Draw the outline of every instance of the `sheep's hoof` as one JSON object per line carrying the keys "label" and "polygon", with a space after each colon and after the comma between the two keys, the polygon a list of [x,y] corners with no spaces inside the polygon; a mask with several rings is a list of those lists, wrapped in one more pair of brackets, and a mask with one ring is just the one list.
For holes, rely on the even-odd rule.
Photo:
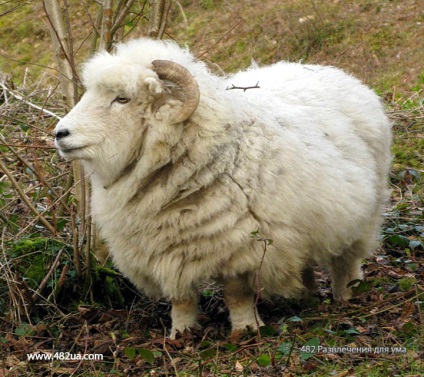
{"label": "sheep's hoof", "polygon": [[235,334],[240,333],[252,333],[257,332],[259,328],[265,326],[265,325],[262,320],[258,319],[260,320],[256,323],[247,323],[243,325],[240,325],[232,328],[232,334],[235,333]]}
{"label": "sheep's hoof", "polygon": [[175,340],[178,335],[178,337],[182,337],[185,335],[183,334],[191,333],[193,329],[194,331],[198,330],[201,330],[202,328],[199,323],[195,323],[194,325],[188,328],[186,327],[182,330],[176,328],[172,328],[170,333],[169,337],[171,340]]}
{"label": "sheep's hoof", "polygon": [[231,343],[232,342],[236,343],[245,337],[248,336],[256,335],[262,326],[266,326],[261,322],[260,326],[259,327],[255,324],[256,325],[247,325],[243,328],[238,328],[232,329],[228,339]]}
{"label": "sheep's hoof", "polygon": [[350,300],[353,296],[353,292],[351,288],[346,289],[334,291],[333,292],[333,297],[334,301],[341,302],[346,302]]}

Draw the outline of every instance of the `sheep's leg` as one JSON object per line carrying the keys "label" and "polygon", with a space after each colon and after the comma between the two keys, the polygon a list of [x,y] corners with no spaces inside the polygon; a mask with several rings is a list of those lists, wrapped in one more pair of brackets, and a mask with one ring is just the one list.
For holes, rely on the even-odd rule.
{"label": "sheep's leg", "polygon": [[314,293],[317,289],[318,288],[313,267],[309,266],[302,271],[302,281],[306,289],[306,295]]}
{"label": "sheep's leg", "polygon": [[259,316],[255,303],[255,297],[254,293],[248,284],[246,275],[233,278],[228,278],[224,279],[224,300],[229,310],[232,327],[232,331],[239,330],[255,330],[264,325],[264,324]]}
{"label": "sheep's leg", "polygon": [[335,300],[348,300],[353,296],[352,288],[347,286],[350,282],[358,279],[362,281],[363,275],[361,267],[361,258],[354,254],[353,250],[347,249],[341,256],[333,257],[330,262],[329,270],[332,280],[332,284],[333,296]]}
{"label": "sheep's leg", "polygon": [[171,300],[172,304],[171,319],[172,317],[172,326],[170,336],[171,339],[175,339],[177,332],[183,332],[184,330],[188,330],[192,328],[199,328],[200,326],[197,321],[198,309],[198,300],[197,293],[192,292],[193,294],[185,299],[178,300],[174,299]]}

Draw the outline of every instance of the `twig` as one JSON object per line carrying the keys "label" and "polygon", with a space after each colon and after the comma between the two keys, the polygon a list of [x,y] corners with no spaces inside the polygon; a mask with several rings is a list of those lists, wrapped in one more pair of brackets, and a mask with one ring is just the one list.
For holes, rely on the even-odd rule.
{"label": "twig", "polygon": [[[113,24],[115,24],[115,22],[118,16],[119,16],[124,5],[124,3],[127,3],[127,0],[119,0],[117,6],[115,8],[115,13],[113,19]],[[133,0],[129,0],[131,1]]]}
{"label": "twig", "polygon": [[286,367],[289,367],[291,356],[294,349],[296,337],[297,335],[298,334],[294,333],[292,342],[290,350],[288,356],[287,355]]}
{"label": "twig", "polygon": [[206,50],[197,56],[196,55],[196,59],[200,59],[202,56],[207,54],[227,36],[242,23],[243,20],[241,19],[229,30],[220,38],[211,46]]}
{"label": "twig", "polygon": [[93,20],[90,13],[87,8],[87,6],[85,3],[85,10],[87,14],[91,24],[93,31],[91,34],[91,39],[89,52],[90,56],[94,54],[96,50],[97,42],[98,38],[100,35],[100,30],[102,19],[102,8],[99,4],[98,6],[95,20]]}
{"label": "twig", "polygon": [[2,141],[0,141],[0,145],[5,146],[11,148],[11,147],[24,148],[29,149],[27,148],[42,149],[54,150],[57,148],[47,146],[35,145],[9,144],[5,143]]}
{"label": "twig", "polygon": [[148,37],[155,39],[160,39],[159,35],[162,24],[166,22],[166,18],[164,20],[165,8],[167,0],[150,0],[149,2],[150,6],[149,10],[149,14]]}
{"label": "twig", "polygon": [[[13,205],[20,199],[16,197],[9,201],[2,207],[0,207],[0,211],[4,211],[5,210],[9,207]],[[25,189],[24,194],[27,195],[42,186],[41,183],[39,183],[26,190]],[[70,192],[70,188],[65,188],[64,193],[61,197],[61,199],[66,201],[68,201],[64,199],[66,198],[65,194],[69,196]],[[49,182],[57,178],[60,178],[69,173],[63,173],[56,177],[52,177],[48,179]]]}
{"label": "twig", "polygon": [[86,237],[85,250],[85,262],[87,267],[85,270],[85,281],[87,285],[85,286],[90,287],[90,293],[93,294],[92,283],[91,267],[92,265],[91,242],[94,241],[93,238],[94,234],[92,232],[92,224],[91,217],[89,214],[85,219],[86,223],[86,227],[85,231]]}
{"label": "twig", "polygon": [[52,293],[52,296],[51,296],[56,302],[56,297],[57,297],[61,289],[64,284],[66,279],[66,275],[69,269],[69,264],[65,264],[67,265],[64,265],[60,276],[56,287]]}
{"label": "twig", "polygon": [[401,306],[405,304],[405,302],[420,298],[420,296],[424,295],[424,293],[417,293],[416,295],[410,298],[405,301],[401,301],[401,302],[390,306],[372,313],[366,314],[367,315],[358,316],[361,318],[366,318],[378,315],[391,310],[394,308]]}
{"label": "twig", "polygon": [[39,67],[44,69],[53,71],[57,73],[62,77],[63,77],[68,80],[71,80],[68,78],[57,68],[41,64],[31,62],[27,62],[22,60],[12,58],[2,53],[0,53],[0,57],[1,57],[10,61],[16,62],[18,63],[36,67]]}
{"label": "twig", "polygon": [[29,101],[24,99],[23,96],[20,95],[16,93],[10,89],[0,82],[0,87],[4,90],[12,95],[12,96],[28,105],[46,114],[56,118],[56,119],[61,120],[62,118],[50,111],[44,108],[34,104]]}
{"label": "twig", "polygon": [[178,7],[180,11],[182,18],[183,16],[183,21],[186,26],[187,29],[188,27],[188,22],[187,17],[181,4],[179,1],[175,1],[175,3]]}
{"label": "twig", "polygon": [[258,81],[256,84],[257,85],[245,87],[239,87],[232,84],[232,86],[231,87],[227,87],[226,90],[230,90],[239,89],[244,91],[244,92],[249,89],[258,89],[260,88],[259,83]]}
{"label": "twig", "polygon": [[[1,242],[1,247],[3,255],[4,263],[0,263],[0,267],[4,270],[4,275],[5,275],[9,290],[9,296],[12,303],[11,308],[14,308],[11,311],[13,317],[16,322],[22,322],[21,313],[21,307],[24,311],[28,322],[31,323],[30,316],[27,307],[27,302],[25,294],[29,290],[23,289],[21,282],[17,281],[16,276],[13,272],[11,268],[11,264],[8,260],[5,249],[4,244],[4,240],[6,229],[4,226],[2,233]],[[22,305],[19,305],[21,301]]]}
{"label": "twig", "polygon": [[[32,120],[30,124],[29,122],[28,124],[29,120],[24,121],[4,113],[2,115],[1,113],[2,120],[7,121],[5,120],[11,121],[16,123],[14,124],[20,124],[24,125],[29,128],[33,129],[43,134],[47,134],[50,138],[53,135],[48,130],[40,128],[36,126],[32,123]],[[5,136],[4,136],[0,134],[0,137],[3,141],[6,140]]]}
{"label": "twig", "polygon": [[73,235],[72,239],[73,245],[73,259],[75,267],[77,277],[81,277],[81,267],[79,257],[80,253],[79,252],[79,234],[76,223],[74,210],[73,212],[73,210],[68,214],[70,214],[70,218],[72,234]]}
{"label": "twig", "polygon": [[158,39],[162,39],[163,35],[164,35],[167,21],[170,9],[172,2],[172,0],[167,2],[166,2],[163,16],[163,20],[158,34]]}
{"label": "twig", "polygon": [[266,252],[267,248],[267,244],[265,240],[264,246],[264,250],[257,273],[257,290],[255,300],[255,306],[254,311],[255,319],[258,330],[257,329],[258,341],[262,340],[261,339],[260,328],[260,324],[257,311],[258,304],[262,289],[261,286],[261,270]]}
{"label": "twig", "polygon": [[129,0],[122,11],[121,12],[116,18],[116,19],[112,27],[111,28],[111,32],[112,38],[116,31],[122,26],[121,24],[124,19],[127,15],[129,11],[135,0]]}
{"label": "twig", "polygon": [[[419,321],[422,326],[423,324],[423,318],[421,309],[421,305],[417,305],[419,317]],[[420,293],[419,295],[417,287],[416,285],[415,288],[416,297],[419,297]]]}
{"label": "twig", "polygon": [[60,258],[63,252],[63,249],[60,249],[54,261],[46,275],[41,282],[37,290],[33,293],[32,298],[33,302],[37,302],[40,296],[42,291],[46,285],[51,276],[56,269],[58,264],[59,264]]}
{"label": "twig", "polygon": [[[80,188],[81,192],[80,193],[81,202],[79,203],[78,212],[80,215],[81,222],[80,227],[80,233],[84,236],[79,239],[78,249],[79,255],[82,255],[83,248],[84,242],[87,242],[89,246],[91,243],[91,226],[88,225],[91,221],[88,214],[89,212],[89,204],[87,199],[89,194],[88,191],[88,185],[85,178],[84,168],[80,164],[79,169],[80,178],[78,181],[78,186],[74,178],[75,186]],[[90,273],[90,265],[87,266],[86,274],[87,278]],[[86,254],[86,259],[89,260],[89,258]],[[89,253],[89,248],[85,250]],[[75,258],[78,259],[78,256],[75,255]]]}
{"label": "twig", "polygon": [[51,233],[54,235],[58,235],[56,230],[37,210],[32,204],[23,191],[7,167],[3,162],[4,161],[0,160],[0,168],[9,179],[12,184],[12,185],[17,192],[20,197],[25,203],[28,207]]}
{"label": "twig", "polygon": [[272,244],[273,240],[264,238],[259,235],[259,230],[256,231],[251,233],[251,237],[256,239],[258,241],[264,242],[264,249],[263,253],[257,272],[257,289],[255,301],[255,307],[254,312],[256,324],[258,328],[257,335],[258,335],[258,339],[260,342],[261,338],[259,324],[259,320],[257,312],[257,308],[262,289],[261,286],[261,277],[260,273],[262,268],[268,245]]}
{"label": "twig", "polygon": [[[61,195],[62,200],[64,203],[68,203],[68,200],[70,196],[72,187],[73,187],[73,174],[69,173],[67,178],[66,183],[62,191],[62,197]],[[61,205],[58,209],[57,213],[59,217],[63,215],[65,208],[70,214],[70,209],[66,206]]]}
{"label": "twig", "polygon": [[174,360],[170,354],[166,346],[166,337],[164,337],[163,340],[163,347],[165,351],[171,362],[172,367],[173,367],[175,374],[176,377],[179,377],[179,375],[178,371],[176,367],[176,362],[175,364]]}
{"label": "twig", "polygon": [[[27,2],[17,5],[7,10],[0,14],[0,17],[4,16],[15,11],[20,8],[25,6],[26,5],[30,4],[30,1],[27,1]],[[4,3],[0,5],[4,5],[6,3]]]}
{"label": "twig", "polygon": [[[60,202],[63,207],[69,211],[69,207],[67,206],[66,201],[64,201],[62,196],[60,196],[49,182],[45,178],[40,170],[36,168],[36,165],[32,166],[29,162],[17,153],[13,147],[9,146],[8,145],[9,150],[15,155],[17,159],[23,163],[26,166],[33,172],[35,173],[39,180],[41,185],[48,188],[54,197]],[[38,161],[36,155],[34,161]]]}
{"label": "twig", "polygon": [[144,14],[144,9],[146,4],[148,0],[145,0],[141,9],[140,12],[136,13],[137,12],[132,12],[134,15],[135,16],[128,21],[134,25],[122,36],[122,39],[125,39],[137,26],[141,19],[146,19],[144,20],[149,21],[149,17],[148,19]]}

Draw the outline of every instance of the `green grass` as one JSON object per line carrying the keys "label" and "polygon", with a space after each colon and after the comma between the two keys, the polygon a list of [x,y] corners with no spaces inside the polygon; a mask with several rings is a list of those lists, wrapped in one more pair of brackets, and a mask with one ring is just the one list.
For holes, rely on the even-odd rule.
{"label": "green grass", "polygon": [[394,157],[394,170],[398,171],[402,169],[417,169],[421,171],[424,164],[424,101],[423,97],[424,91],[424,87],[420,80],[414,88],[414,92],[410,97],[398,99],[395,104],[395,109],[393,113],[395,122],[393,130],[394,132],[394,140],[392,149]]}
{"label": "green grass", "polygon": [[[0,71],[9,74],[18,82],[22,82],[26,70],[29,69],[29,74],[32,75],[34,80],[38,80],[41,74],[46,70],[42,65],[47,65],[52,63],[52,52],[50,48],[46,48],[50,35],[44,23],[38,18],[39,12],[34,13],[33,4],[29,2],[16,10],[0,17],[0,27],[2,34],[0,41],[0,49],[2,54],[0,57]],[[0,7],[0,13],[5,12],[14,4],[6,1]]]}

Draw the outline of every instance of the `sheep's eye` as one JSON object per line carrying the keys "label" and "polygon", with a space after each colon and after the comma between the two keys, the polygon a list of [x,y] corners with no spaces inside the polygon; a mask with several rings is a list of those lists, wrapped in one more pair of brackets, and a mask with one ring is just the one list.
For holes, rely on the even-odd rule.
{"label": "sheep's eye", "polygon": [[115,101],[121,104],[125,104],[129,102],[130,100],[131,99],[123,96],[119,96],[115,98]]}

